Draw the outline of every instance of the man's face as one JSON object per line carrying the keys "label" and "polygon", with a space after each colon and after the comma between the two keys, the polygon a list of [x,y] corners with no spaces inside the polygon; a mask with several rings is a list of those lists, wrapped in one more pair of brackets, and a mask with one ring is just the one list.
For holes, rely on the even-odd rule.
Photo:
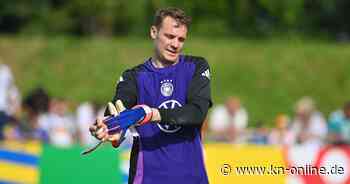
{"label": "man's face", "polygon": [[182,50],[187,34],[187,28],[185,25],[181,24],[174,19],[170,17],[165,17],[163,20],[162,24],[158,30],[155,26],[151,26],[151,37],[154,41],[157,56],[161,61],[171,63],[175,63],[177,60]]}
{"label": "man's face", "polygon": [[225,105],[228,112],[231,116],[234,116],[237,111],[239,111],[240,107],[241,109],[240,101],[239,99],[234,97],[230,97],[226,102]]}
{"label": "man's face", "polygon": [[305,110],[300,110],[296,112],[296,116],[300,119],[302,123],[307,123],[310,119],[312,114],[313,113]]}
{"label": "man's face", "polygon": [[278,129],[282,130],[287,128],[288,124],[288,117],[287,117],[283,115],[279,116],[278,117],[276,120],[276,125],[277,129]]}

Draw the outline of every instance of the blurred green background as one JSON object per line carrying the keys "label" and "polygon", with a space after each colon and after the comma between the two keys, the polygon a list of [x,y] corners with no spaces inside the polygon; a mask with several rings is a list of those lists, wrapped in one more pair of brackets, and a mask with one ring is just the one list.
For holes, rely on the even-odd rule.
{"label": "blurred green background", "polygon": [[[240,97],[250,113],[252,119],[265,121],[269,124],[277,113],[285,112],[289,113],[293,111],[293,106],[296,100],[305,95],[314,97],[323,112],[329,112],[341,106],[343,101],[347,100],[350,89],[350,65],[348,59],[350,57],[349,46],[335,43],[330,43],[323,41],[287,40],[279,39],[262,41],[241,39],[221,39],[191,38],[185,46],[185,52],[206,57],[210,63],[212,71],[212,90],[214,103],[222,103],[228,95],[236,95]],[[152,54],[152,45],[149,40],[136,38],[107,38],[82,39],[64,37],[54,38],[1,38],[0,39],[0,54],[5,62],[11,66],[16,77],[16,82],[24,94],[38,86],[42,86],[48,89],[51,96],[64,97],[75,102],[95,100],[104,103],[113,97],[115,85],[122,71],[139,63]]]}
{"label": "blurred green background", "polygon": [[46,88],[52,96],[64,97],[73,102],[94,101],[104,104],[113,97],[115,83],[123,70],[141,62],[152,54],[152,43],[148,37],[148,32],[154,12],[158,7],[173,6],[182,7],[193,19],[189,37],[185,45],[185,53],[204,56],[209,61],[212,71],[212,91],[215,104],[222,103],[228,95],[240,96],[248,111],[252,127],[258,121],[263,121],[265,125],[271,126],[276,113],[291,113],[296,100],[303,96],[313,96],[323,113],[328,113],[338,108],[347,100],[350,88],[349,41],[350,27],[348,23],[350,2],[345,0],[290,0],[286,1],[270,0],[220,0],[216,1],[154,0],[145,1],[141,0],[130,1],[120,0],[37,0],[30,1],[20,0],[1,0],[0,5],[0,56],[4,62],[10,66],[15,75],[16,82],[24,96],[32,89],[39,86]]}

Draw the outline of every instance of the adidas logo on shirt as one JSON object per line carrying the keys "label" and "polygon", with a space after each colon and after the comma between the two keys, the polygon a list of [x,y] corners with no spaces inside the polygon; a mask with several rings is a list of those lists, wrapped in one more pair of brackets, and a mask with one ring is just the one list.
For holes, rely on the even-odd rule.
{"label": "adidas logo on shirt", "polygon": [[208,78],[209,80],[210,78],[210,73],[209,69],[208,69],[204,71],[201,75]]}

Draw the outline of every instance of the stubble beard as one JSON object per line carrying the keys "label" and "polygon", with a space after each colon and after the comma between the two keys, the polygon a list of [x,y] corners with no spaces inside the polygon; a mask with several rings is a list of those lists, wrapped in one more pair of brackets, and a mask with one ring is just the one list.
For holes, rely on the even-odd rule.
{"label": "stubble beard", "polygon": [[[155,58],[153,59],[156,59],[152,62],[158,62],[162,64],[162,65],[166,67],[166,66],[170,66],[176,64],[178,62],[179,58],[179,53],[177,56],[175,60],[170,60],[166,59],[165,55],[160,54],[159,50],[156,50],[155,53]],[[166,49],[165,52],[167,52]]]}

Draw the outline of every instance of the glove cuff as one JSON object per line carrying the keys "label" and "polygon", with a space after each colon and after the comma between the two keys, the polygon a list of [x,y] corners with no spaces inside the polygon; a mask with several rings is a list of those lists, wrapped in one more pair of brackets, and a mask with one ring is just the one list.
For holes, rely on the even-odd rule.
{"label": "glove cuff", "polygon": [[114,148],[118,148],[120,145],[125,139],[125,137],[126,131],[123,131],[119,140],[117,140],[111,141],[111,143]]}
{"label": "glove cuff", "polygon": [[121,141],[114,140],[116,141],[111,141],[111,143],[114,148],[118,148],[120,146],[121,142]]}
{"label": "glove cuff", "polygon": [[145,117],[136,124],[141,125],[148,123],[150,121],[151,121],[153,114],[152,110],[149,106],[145,105],[137,105],[133,107],[133,109],[138,108],[142,107],[141,108],[145,111]]}

